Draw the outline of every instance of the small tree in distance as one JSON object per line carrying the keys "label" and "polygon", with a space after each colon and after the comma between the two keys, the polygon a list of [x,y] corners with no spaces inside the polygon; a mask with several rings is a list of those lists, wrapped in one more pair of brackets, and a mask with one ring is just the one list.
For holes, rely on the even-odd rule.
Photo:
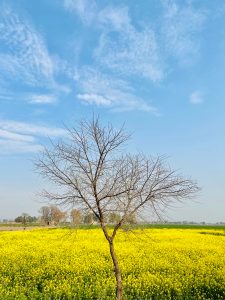
{"label": "small tree in distance", "polygon": [[65,220],[66,216],[66,213],[62,211],[55,205],[51,205],[50,208],[50,212],[51,220],[54,224],[55,225],[56,225]]}
{"label": "small tree in distance", "polygon": [[66,218],[66,213],[62,211],[55,205],[51,205],[49,206],[42,206],[39,211],[41,215],[41,220],[47,225],[53,224],[56,225],[58,224]]}
{"label": "small tree in distance", "polygon": [[[94,215],[100,226],[108,243],[111,257],[113,262],[116,281],[116,299],[121,300],[123,295],[122,276],[117,257],[115,252],[114,243],[117,232],[123,224],[132,220],[136,214],[149,208],[158,214],[162,208],[166,207],[173,201],[180,201],[191,196],[198,191],[197,184],[191,180],[182,177],[170,168],[162,157],[148,157],[142,154],[133,155],[121,153],[125,144],[130,137],[126,133],[123,128],[115,129],[110,124],[107,126],[102,126],[98,118],[94,118],[90,121],[81,121],[77,128],[67,129],[69,138],[68,140],[61,140],[56,143],[52,143],[52,148],[44,150],[36,162],[36,166],[41,174],[55,183],[60,189],[60,193],[52,193],[44,190],[43,195],[55,203],[63,205],[71,205],[77,209],[82,210],[89,211]],[[113,213],[119,216],[113,225],[113,230],[110,230],[107,225],[109,220],[108,216]]]}
{"label": "small tree in distance", "polygon": [[73,208],[75,209],[72,209],[70,213],[71,221],[73,225],[78,225],[82,223],[82,217],[81,212],[77,209]]}
{"label": "small tree in distance", "polygon": [[17,217],[16,217],[14,221],[17,223],[21,223],[24,225],[24,229],[26,227],[27,223],[33,223],[37,221],[37,217],[33,216],[33,217],[26,213],[22,213],[22,215],[21,215]]}
{"label": "small tree in distance", "polygon": [[41,219],[46,225],[50,225],[51,219],[51,210],[49,206],[42,206],[39,211],[40,215],[41,215]]}

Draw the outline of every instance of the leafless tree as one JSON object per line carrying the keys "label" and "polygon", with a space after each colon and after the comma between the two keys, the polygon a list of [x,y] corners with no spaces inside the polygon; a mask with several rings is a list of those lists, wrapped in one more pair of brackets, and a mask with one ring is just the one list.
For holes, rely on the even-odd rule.
{"label": "leafless tree", "polygon": [[62,211],[55,205],[52,205],[48,206],[42,206],[39,211],[41,215],[41,219],[45,224],[50,225],[50,224],[53,225],[53,224],[56,225],[60,223],[61,221],[65,220],[66,216],[66,213]]}
{"label": "leafless tree", "polygon": [[39,211],[41,219],[45,224],[49,225],[51,221],[51,210],[49,206],[42,206]]}
{"label": "leafless tree", "polygon": [[[99,223],[101,228],[108,243],[116,277],[116,300],[122,299],[123,290],[122,283],[122,276],[118,261],[114,247],[114,243],[117,232],[122,225],[131,219],[147,207],[159,214],[161,210],[169,205],[174,201],[180,201],[185,198],[193,196],[198,190],[197,184],[193,181],[182,177],[170,168],[162,157],[150,158],[142,154],[136,155],[124,154],[124,147],[130,136],[126,134],[123,128],[117,130],[112,127],[112,125],[102,126],[98,118],[94,118],[90,121],[81,121],[76,128],[68,129],[68,139],[63,141],[62,140],[52,144],[51,149],[45,149],[37,160],[36,165],[40,173],[54,182],[60,189],[60,193],[52,193],[44,190],[44,196],[58,204],[65,205],[71,205],[79,210],[83,209],[94,214]],[[113,213],[120,215],[111,232],[107,226],[108,214]]]}
{"label": "leafless tree", "polygon": [[51,223],[52,221],[54,225],[58,225],[60,222],[65,221],[66,216],[66,212],[61,211],[56,205],[51,205],[50,207],[50,211]]}
{"label": "leafless tree", "polygon": [[70,215],[71,221],[73,225],[78,225],[82,223],[82,217],[81,212],[77,209],[73,208],[70,213]]}

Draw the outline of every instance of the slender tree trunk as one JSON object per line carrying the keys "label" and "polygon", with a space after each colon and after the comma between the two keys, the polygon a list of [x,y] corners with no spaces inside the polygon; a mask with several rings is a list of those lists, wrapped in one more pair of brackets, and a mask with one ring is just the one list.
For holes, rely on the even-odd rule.
{"label": "slender tree trunk", "polygon": [[110,241],[109,243],[110,251],[114,267],[114,269],[116,280],[116,300],[122,300],[123,288],[122,283],[122,279],[121,272],[119,266],[117,257],[115,252],[114,247],[113,241]]}

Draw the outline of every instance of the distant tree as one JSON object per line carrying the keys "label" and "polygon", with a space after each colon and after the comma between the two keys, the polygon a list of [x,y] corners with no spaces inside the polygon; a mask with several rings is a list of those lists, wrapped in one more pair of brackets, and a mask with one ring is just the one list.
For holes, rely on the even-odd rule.
{"label": "distant tree", "polygon": [[118,213],[112,212],[110,214],[109,212],[108,219],[108,223],[113,224],[118,223],[120,219],[120,215]]}
{"label": "distant tree", "polygon": [[98,221],[97,217],[95,216],[93,212],[86,212],[84,215],[83,220],[84,224],[93,224],[93,223]]}
{"label": "distant tree", "polygon": [[60,210],[57,206],[53,205],[51,205],[50,208],[50,218],[53,223],[54,221],[54,224],[58,224],[62,221],[65,220],[66,214],[66,213]]}
{"label": "distant tree", "polygon": [[21,216],[17,216],[19,217],[16,217],[14,221],[17,223],[22,223],[23,221],[23,217]]}
{"label": "distant tree", "polygon": [[24,226],[24,230],[25,228],[26,227],[29,214],[25,213],[22,213],[22,223]]}
{"label": "distant tree", "polygon": [[25,220],[25,223],[32,223],[37,222],[37,217],[33,216],[33,217],[27,214],[23,214],[21,215],[17,217],[16,217],[14,221],[17,223],[24,223]]}
{"label": "distant tree", "polygon": [[51,210],[49,206],[42,206],[39,211],[39,212],[41,215],[41,219],[46,225],[50,225],[51,219]]}
{"label": "distant tree", "polygon": [[[105,127],[101,125],[98,119],[94,118],[92,121],[81,121],[76,128],[68,129],[68,134],[71,140],[60,141],[52,145],[52,149],[44,149],[36,163],[36,165],[42,175],[49,178],[60,188],[58,193],[44,192],[44,196],[58,204],[75,205],[89,211],[95,216],[99,223],[109,246],[110,253],[114,267],[116,282],[116,296],[117,300],[121,300],[123,292],[122,280],[122,276],[115,250],[114,243],[117,232],[126,221],[128,219],[144,210],[154,212],[158,214],[173,201],[180,201],[191,196],[198,191],[197,184],[191,180],[182,177],[170,168],[162,157],[147,157],[143,154],[133,155],[124,153],[124,146],[129,137],[124,131],[123,128],[116,130],[110,125]],[[113,229],[108,227],[108,214],[112,212],[120,215],[120,219],[114,224]]]}
{"label": "distant tree", "polygon": [[45,224],[49,225],[53,223],[56,225],[60,223],[61,221],[65,220],[66,216],[66,213],[62,211],[55,205],[51,205],[49,206],[45,206],[41,207],[39,211],[41,215],[41,219]]}
{"label": "distant tree", "polygon": [[135,214],[131,214],[133,215],[129,215],[125,218],[124,223],[129,224],[136,224],[137,222],[137,218]]}
{"label": "distant tree", "polygon": [[30,214],[27,218],[27,222],[29,223],[33,223],[37,222],[38,218],[35,216],[30,216]]}
{"label": "distant tree", "polygon": [[70,213],[71,220],[72,224],[77,225],[82,223],[82,216],[81,212],[77,209],[72,209]]}

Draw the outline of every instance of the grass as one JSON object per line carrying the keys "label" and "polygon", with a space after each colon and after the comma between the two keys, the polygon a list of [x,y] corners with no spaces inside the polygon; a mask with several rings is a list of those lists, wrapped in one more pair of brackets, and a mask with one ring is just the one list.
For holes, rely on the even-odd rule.
{"label": "grass", "polygon": [[[149,224],[145,223],[147,224],[133,224],[125,225],[122,227],[126,230],[133,229],[149,229],[153,228],[158,229],[200,229],[205,230],[203,229],[212,230],[225,230],[225,225],[209,224],[175,224],[169,223],[153,224]],[[99,224],[89,224],[71,225],[67,223],[63,223],[61,224],[56,226],[56,227],[65,228],[70,228],[85,229],[89,230],[90,229],[95,229],[99,228]],[[21,223],[0,223],[0,227],[23,227],[25,226]],[[49,226],[38,223],[27,223],[25,227],[42,227],[46,228]],[[113,225],[109,225],[109,229],[113,227]]]}

